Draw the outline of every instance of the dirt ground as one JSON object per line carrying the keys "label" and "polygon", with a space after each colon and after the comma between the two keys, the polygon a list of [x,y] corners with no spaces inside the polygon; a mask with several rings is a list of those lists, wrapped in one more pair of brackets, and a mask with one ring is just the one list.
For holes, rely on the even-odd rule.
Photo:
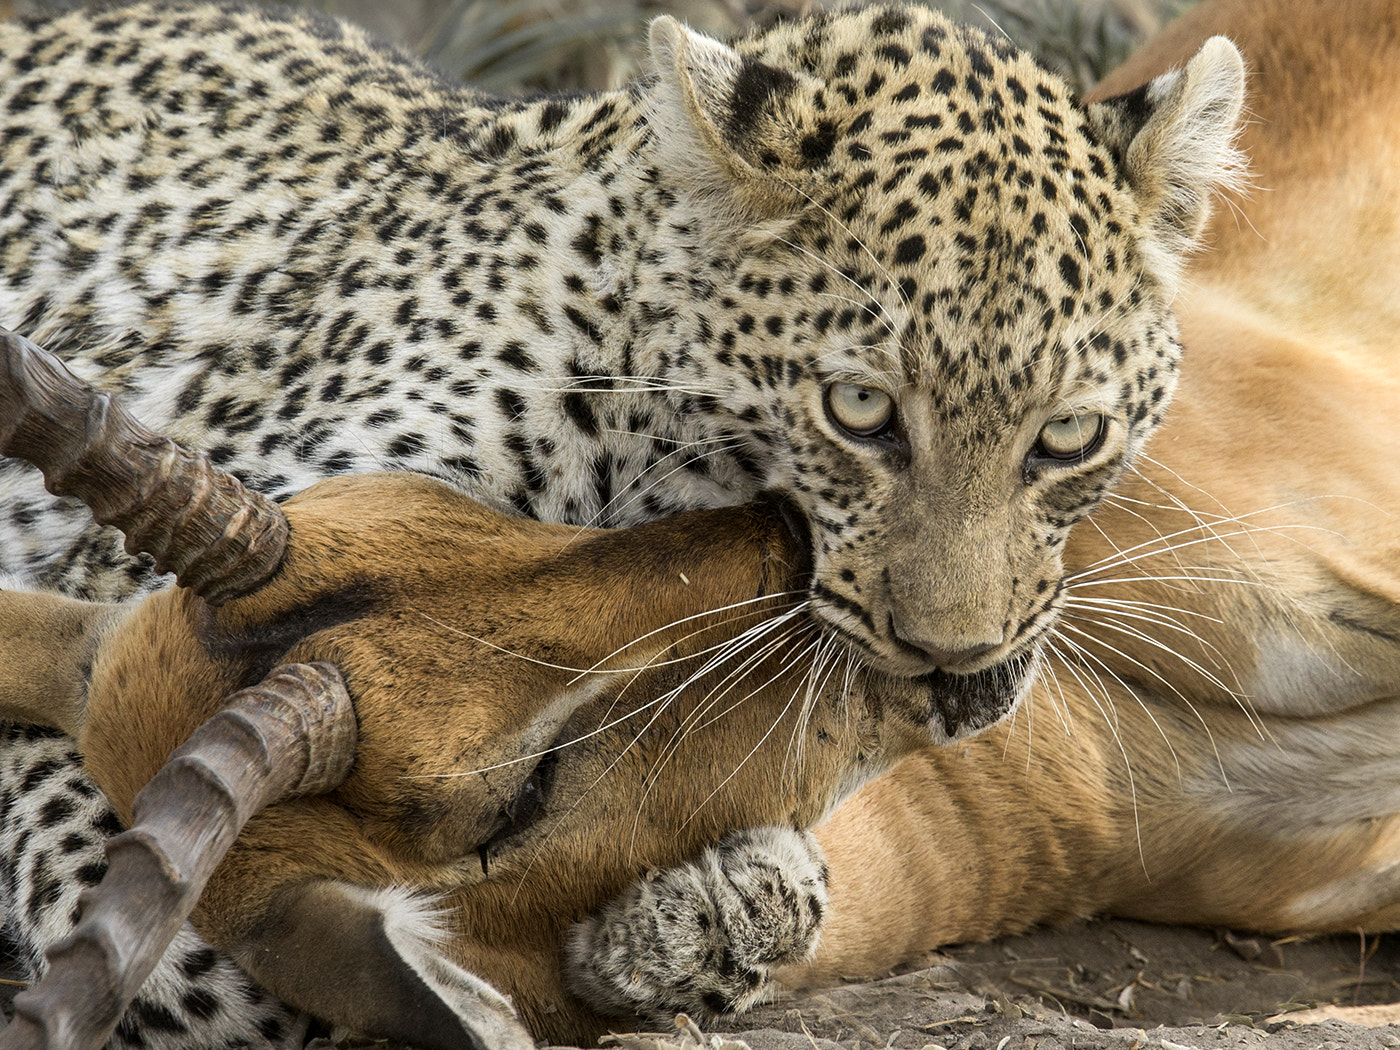
{"label": "dirt ground", "polygon": [[[860,1050],[884,1046],[904,1050],[1174,1050],[1256,1046],[1270,1050],[1364,1050],[1400,1047],[1400,1027],[1365,1028],[1336,1022],[1300,1025],[1286,1019],[1290,1013],[1320,1004],[1363,1005],[1400,1001],[1400,938],[1344,936],[1283,940],[1124,921],[1094,921],[931,954],[921,968],[874,982],[785,997],[730,1023],[717,1045],[713,1031],[704,1033],[704,1045],[712,1050],[737,1050],[724,1044],[737,1039],[753,1050]],[[659,1037],[620,1037],[621,1050],[657,1050],[695,1046],[695,1037],[679,1031]]]}

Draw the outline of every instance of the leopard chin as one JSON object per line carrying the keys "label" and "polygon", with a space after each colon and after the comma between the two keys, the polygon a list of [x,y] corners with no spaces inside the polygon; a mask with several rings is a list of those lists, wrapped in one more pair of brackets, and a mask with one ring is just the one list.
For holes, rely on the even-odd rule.
{"label": "leopard chin", "polygon": [[1043,637],[1038,636],[1025,642],[1001,661],[975,671],[958,672],[937,668],[912,672],[905,664],[882,659],[865,640],[834,621],[815,616],[821,630],[845,645],[869,672],[904,681],[925,692],[926,708],[925,717],[933,744],[944,744],[966,739],[1006,719],[1029,694],[1041,665]]}
{"label": "leopard chin", "polygon": [[1012,714],[1029,693],[1041,661],[1041,645],[1037,640],[1000,663],[971,673],[960,674],[939,670],[918,677],[914,681],[928,690],[931,711],[929,722],[937,743],[949,743],[964,739],[997,724]]}

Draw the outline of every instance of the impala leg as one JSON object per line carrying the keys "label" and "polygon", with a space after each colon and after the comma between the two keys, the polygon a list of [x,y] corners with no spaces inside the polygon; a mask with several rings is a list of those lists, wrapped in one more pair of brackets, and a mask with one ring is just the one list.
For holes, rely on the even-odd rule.
{"label": "impala leg", "polygon": [[193,908],[206,882],[250,816],[266,805],[292,795],[324,792],[341,782],[354,755],[355,731],[354,713],[338,672],[327,664],[281,667],[258,686],[235,694],[227,707],[193,734],[135,800],[133,827],[108,842],[109,868],[100,883],[80,896],[80,915],[72,934],[49,951],[49,972],[39,984],[15,997],[13,1023],[0,1034],[2,1050],[99,1050]]}

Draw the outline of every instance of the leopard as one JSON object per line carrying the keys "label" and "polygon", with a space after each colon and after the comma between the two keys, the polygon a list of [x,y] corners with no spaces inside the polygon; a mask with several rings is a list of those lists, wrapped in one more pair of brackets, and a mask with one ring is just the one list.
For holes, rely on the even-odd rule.
{"label": "leopard", "polygon": [[[1029,692],[1063,598],[1062,552],[1074,524],[1100,504],[1161,422],[1175,386],[1180,348],[1172,307],[1187,254],[1207,223],[1212,192],[1238,181],[1243,64],[1228,40],[1208,40],[1186,64],[1118,97],[1082,105],[1063,82],[1010,45],[916,7],[874,6],[797,18],[725,45],[663,17],[651,25],[652,72],[624,90],[527,98],[494,98],[461,86],[343,22],[258,8],[172,3],[110,8],[13,23],[3,30],[0,323],[57,351],[77,374],[121,396],[138,415],[277,500],[323,477],[385,468],[430,475],[493,507],[549,522],[616,527],[769,495],[781,498],[812,549],[806,610],[834,644],[877,670],[916,681],[941,697],[940,740],[956,742],[1009,716]],[[0,464],[0,572],[88,600],[123,601],[157,586],[152,567],[71,502],[45,493],[33,469]],[[8,887],[36,914],[55,893],[48,857],[38,879]],[[56,804],[39,823],[52,837],[73,814]],[[24,784],[52,765],[18,760]],[[52,771],[70,783],[72,751]]]}
{"label": "leopard", "polygon": [[[620,93],[530,100],[491,99],[453,85],[337,22],[229,8],[139,6],[13,26],[6,34],[4,216],[0,236],[0,320],[123,397],[135,414],[278,499],[326,475],[386,467],[437,474],[471,495],[543,520],[615,526],[772,492],[788,497],[813,534],[812,616],[867,660],[902,676],[950,675],[970,693],[964,732],[1002,716],[1030,679],[1037,640],[1054,614],[1062,543],[1159,422],[1172,390],[1178,352],[1170,309],[1182,253],[1206,216],[1208,191],[1231,173],[1243,67],[1224,41],[1156,93],[1082,110],[1064,85],[1009,46],[916,9],[875,7],[795,21],[727,48],[662,18],[651,29],[655,75]],[[43,493],[30,469],[6,467],[3,570],[96,600],[123,597],[148,573],[80,514]]]}

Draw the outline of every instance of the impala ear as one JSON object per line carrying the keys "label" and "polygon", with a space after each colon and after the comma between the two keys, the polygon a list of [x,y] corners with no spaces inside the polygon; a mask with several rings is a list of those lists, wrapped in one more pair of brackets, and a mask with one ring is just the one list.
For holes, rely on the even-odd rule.
{"label": "impala ear", "polygon": [[1240,130],[1245,91],[1245,66],[1238,50],[1228,39],[1218,36],[1206,41],[1183,69],[1166,73],[1130,92],[1089,106],[1089,116],[1104,143],[1112,149],[1156,236],[1156,250],[1149,246],[1149,265],[1171,288],[1176,286],[1184,256],[1198,240],[1209,219],[1212,195],[1219,190],[1243,188],[1246,161],[1234,144]]}
{"label": "impala ear", "polygon": [[836,124],[818,114],[811,98],[819,86],[816,81],[745,56],[725,44],[691,30],[667,15],[653,21],[650,32],[651,59],[656,75],[649,116],[659,146],[658,157],[691,193],[723,206],[741,225],[784,217],[800,210],[804,201],[802,186],[811,170],[827,161],[836,140]]}
{"label": "impala ear", "polygon": [[441,947],[446,935],[430,905],[399,888],[371,889],[321,878],[285,887],[264,917],[262,934],[236,952],[241,965],[263,986],[288,1003],[371,1036],[406,1042],[426,1050],[534,1050],[534,1042],[518,1019],[509,1001],[491,986],[450,961]]}

